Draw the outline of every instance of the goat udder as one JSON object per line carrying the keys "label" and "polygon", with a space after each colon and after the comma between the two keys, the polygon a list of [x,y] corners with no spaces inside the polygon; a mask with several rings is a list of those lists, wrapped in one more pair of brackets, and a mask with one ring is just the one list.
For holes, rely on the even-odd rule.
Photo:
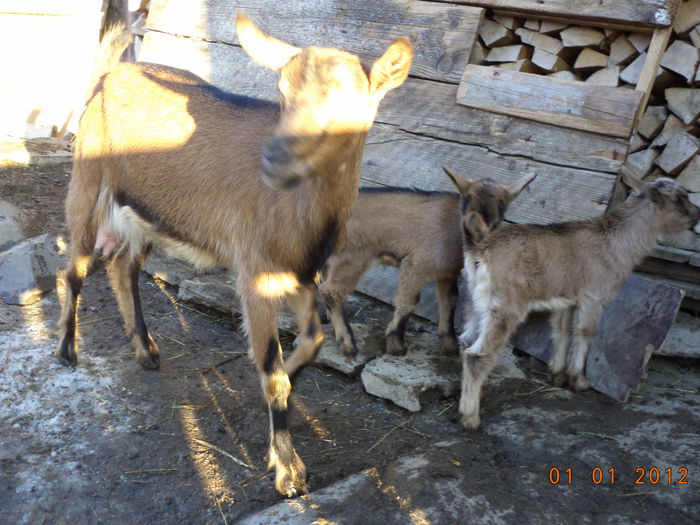
{"label": "goat udder", "polygon": [[95,252],[102,250],[102,255],[106,257],[116,248],[119,243],[119,240],[116,234],[112,228],[108,226],[103,225],[98,228],[96,241],[94,249]]}

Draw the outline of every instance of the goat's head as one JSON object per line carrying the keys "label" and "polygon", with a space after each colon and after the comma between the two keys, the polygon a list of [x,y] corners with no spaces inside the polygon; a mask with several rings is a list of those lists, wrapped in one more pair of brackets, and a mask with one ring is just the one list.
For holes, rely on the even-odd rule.
{"label": "goat's head", "polygon": [[537,175],[532,173],[526,175],[510,186],[503,186],[490,179],[471,180],[446,167],[443,167],[462,197],[461,207],[462,213],[462,222],[465,238],[470,244],[476,244],[484,240],[502,221],[508,206]]}
{"label": "goat's head", "polygon": [[314,47],[298,48],[275,39],[260,30],[244,14],[239,14],[236,25],[237,35],[242,46],[256,63],[280,72],[279,87],[281,115],[275,134],[262,148],[262,170],[267,183],[278,188],[293,186],[306,177],[333,174],[343,169],[349,159],[360,154],[365,137],[373,121],[380,101],[386,92],[400,85],[406,79],[413,57],[411,43],[404,38],[395,41],[371,67],[368,73],[356,55],[335,49]]}
{"label": "goat's head", "polygon": [[700,219],[700,208],[690,202],[687,190],[681,185],[672,179],[668,178],[659,178],[639,188],[637,198],[648,199],[654,206],[658,220],[658,224],[663,233],[673,233],[693,228]]}

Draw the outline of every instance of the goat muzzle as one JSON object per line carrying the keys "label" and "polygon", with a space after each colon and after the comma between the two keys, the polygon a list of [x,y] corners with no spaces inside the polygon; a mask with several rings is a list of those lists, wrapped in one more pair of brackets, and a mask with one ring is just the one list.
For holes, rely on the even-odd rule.
{"label": "goat muzzle", "polygon": [[287,137],[275,137],[270,139],[264,144],[262,149],[261,166],[264,181],[270,186],[276,189],[289,189],[299,184],[301,180],[309,175],[309,171],[308,164],[295,153],[294,148],[294,144],[295,140]]}

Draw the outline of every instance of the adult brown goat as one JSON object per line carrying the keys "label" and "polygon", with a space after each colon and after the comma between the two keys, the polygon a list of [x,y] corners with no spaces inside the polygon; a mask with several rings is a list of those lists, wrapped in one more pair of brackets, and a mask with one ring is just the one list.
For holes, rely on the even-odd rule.
{"label": "adult brown goat", "polygon": [[243,14],[237,15],[236,32],[243,49],[259,64],[278,71],[281,105],[223,92],[189,72],[154,64],[120,64],[99,80],[84,112],[76,142],[73,172],[65,205],[72,244],[70,261],[65,274],[66,294],[59,326],[60,342],[56,354],[65,365],[76,365],[76,305],[82,284],[96,253],[113,254],[109,267],[112,284],[139,362],[145,369],[159,368],[159,352],[144,323],[137,286],[141,266],[153,244],[200,267],[219,263],[236,271],[250,347],[268,404],[271,430],[269,466],[276,469],[276,489],[288,497],[306,491],[306,469],[293,447],[287,424],[287,402],[291,387],[280,347],[276,319],[280,303],[286,299],[298,318],[301,343],[285,364],[290,373],[314,358],[323,338],[315,305],[315,275],[344,234],[358,191],[360,162],[365,140],[382,96],[405,81],[412,61],[412,47],[407,39],[397,39],[371,67],[365,69],[356,55],[330,48],[297,48],[264,34]]}

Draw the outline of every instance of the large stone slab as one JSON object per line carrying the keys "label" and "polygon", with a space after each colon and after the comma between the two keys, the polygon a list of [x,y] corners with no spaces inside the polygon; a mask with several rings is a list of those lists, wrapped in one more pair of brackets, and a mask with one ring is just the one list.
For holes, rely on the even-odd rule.
{"label": "large stone slab", "polygon": [[155,278],[162,280],[173,286],[178,286],[183,281],[190,279],[194,279],[202,273],[197,271],[190,265],[182,261],[167,257],[160,252],[156,252],[149,256],[144,264],[143,271]]}
{"label": "large stone slab", "polygon": [[65,244],[60,236],[54,234],[45,234],[21,242],[0,254],[0,297],[6,304],[27,305],[36,302],[56,287],[56,277],[58,270],[66,264],[63,254]]}
{"label": "large stone slab", "polygon": [[677,357],[684,357],[700,359],[700,317],[683,312],[679,312],[675,322],[672,326],[665,344],[660,348],[655,350],[654,354],[659,355]]}
{"label": "large stone slab", "polygon": [[179,300],[194,302],[226,313],[230,312],[236,314],[240,314],[241,310],[240,300],[236,292],[235,282],[230,277],[221,275],[204,275],[193,278],[184,280],[180,282],[178,293]]}
{"label": "large stone slab", "polygon": [[461,360],[456,356],[450,357],[431,355],[426,352],[412,352],[404,356],[395,356],[385,355],[371,361],[362,370],[361,377],[365,390],[370,394],[390,400],[399,406],[410,411],[416,412],[421,410],[421,398],[427,391],[436,391],[444,397],[453,396],[459,389],[461,374]]}
{"label": "large stone slab", "polygon": [[331,324],[323,325],[324,337],[324,342],[315,359],[315,364],[329,367],[348,375],[355,375],[359,373],[368,361],[373,359],[382,353],[384,346],[384,334],[381,326],[356,323],[350,323],[358,348],[358,353],[354,356],[347,356],[341,351],[335,338],[335,334]]}
{"label": "large stone slab", "polygon": [[[646,375],[646,365],[652,353],[661,348],[666,340],[681,303],[683,292],[676,288],[637,276],[633,274],[622,286],[618,295],[605,309],[597,334],[592,343],[586,364],[586,373],[592,388],[622,402],[626,401],[630,393],[638,388]],[[525,323],[521,325],[512,339],[514,346],[546,362],[551,356],[553,351],[549,314],[537,312],[530,315]]]}
{"label": "large stone slab", "polygon": [[22,231],[23,213],[19,208],[4,200],[0,200],[0,252],[4,251],[25,238]]}

